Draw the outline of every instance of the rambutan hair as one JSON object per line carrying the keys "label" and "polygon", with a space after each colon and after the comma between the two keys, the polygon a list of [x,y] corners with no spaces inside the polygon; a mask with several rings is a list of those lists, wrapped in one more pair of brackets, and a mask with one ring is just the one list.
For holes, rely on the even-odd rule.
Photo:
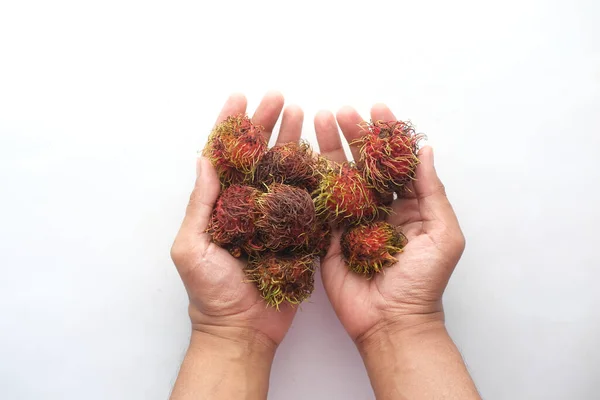
{"label": "rambutan hair", "polygon": [[256,201],[260,194],[258,190],[250,186],[232,185],[222,191],[213,210],[207,231],[211,235],[213,242],[222,247],[227,248],[234,257],[240,257],[243,249],[247,252],[258,246],[252,243],[255,239],[255,221],[258,215]]}
{"label": "rambutan hair", "polygon": [[223,185],[226,186],[232,184],[250,182],[256,165],[267,149],[267,139],[261,134],[262,128],[253,124],[247,116],[241,115],[231,116],[224,121],[216,125],[210,135],[207,143],[203,151],[203,155],[210,159],[218,174]]}
{"label": "rambutan hair", "polygon": [[300,143],[294,142],[276,146],[268,150],[262,157],[258,163],[254,175],[254,183],[261,186],[273,183],[280,183],[302,188],[310,192],[314,191],[318,184],[320,176],[317,170],[318,159],[314,157],[313,152],[309,144],[303,140]]}
{"label": "rambutan hair", "polygon": [[414,179],[416,168],[419,162],[417,155],[419,141],[425,136],[421,134],[416,134],[414,128],[409,122],[397,121],[377,121],[370,123],[365,123],[363,127],[363,136],[351,142],[351,145],[358,145],[360,154],[358,165],[369,184],[381,193],[400,192],[407,183]]}
{"label": "rambutan hair", "polygon": [[282,303],[286,302],[293,305],[298,304],[310,297],[314,287],[315,257],[311,255],[282,254],[267,252],[257,254],[250,257],[245,272],[249,280],[255,283],[262,296],[268,305],[278,308]]}
{"label": "rambutan hair", "polygon": [[397,228],[384,221],[379,221],[368,224],[351,227],[344,231],[341,238],[341,247],[342,253],[349,268],[357,273],[371,276],[394,264],[398,261],[394,255],[402,251],[407,244],[407,240],[403,233]]}
{"label": "rambutan hair", "polygon": [[289,248],[293,249],[309,245],[311,238],[314,234],[318,223],[313,202],[308,192],[302,189],[282,184],[274,183],[267,187],[267,192],[260,195],[256,201],[259,214],[256,224],[260,241],[266,249],[273,251],[280,251]]}
{"label": "rambutan hair", "polygon": [[353,163],[344,163],[342,164],[331,164],[323,176],[318,187],[313,194],[316,209],[319,216],[336,224],[341,225],[364,223],[375,220],[381,212],[388,212],[387,208],[380,203],[380,199]]}

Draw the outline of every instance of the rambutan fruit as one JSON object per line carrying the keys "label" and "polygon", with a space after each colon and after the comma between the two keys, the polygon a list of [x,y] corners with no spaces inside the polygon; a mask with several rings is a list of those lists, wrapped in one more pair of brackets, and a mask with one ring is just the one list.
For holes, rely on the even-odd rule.
{"label": "rambutan fruit", "polygon": [[279,251],[289,248],[307,247],[317,227],[317,221],[314,204],[309,193],[302,189],[287,185],[274,183],[267,187],[267,192],[262,194],[257,198],[256,203],[259,214],[256,225],[260,241],[266,249],[273,251]]}
{"label": "rambutan fruit", "polygon": [[250,181],[256,164],[266,151],[268,146],[266,138],[262,135],[260,126],[254,125],[248,117],[244,115],[229,116],[225,121],[216,125],[210,135],[207,143],[203,151],[203,155],[210,159],[218,173],[222,184],[226,186],[230,184],[243,183]]}
{"label": "rambutan fruit", "polygon": [[298,304],[310,297],[314,287],[315,257],[311,255],[282,254],[267,252],[257,254],[250,257],[245,272],[250,281],[254,282],[268,305],[278,308],[284,302],[292,304]]}
{"label": "rambutan fruit", "polygon": [[315,191],[320,177],[317,170],[317,161],[309,144],[302,140],[300,143],[292,142],[274,147],[268,150],[263,156],[258,163],[254,175],[254,183],[258,185],[268,185],[272,183],[281,183],[305,189],[309,192]]}
{"label": "rambutan fruit", "polygon": [[258,213],[256,205],[256,201],[261,193],[253,187],[240,185],[232,185],[222,191],[213,210],[207,231],[211,235],[213,242],[222,247],[227,248],[234,257],[240,257],[243,249],[247,251],[254,246],[253,242],[255,238],[255,223]]}
{"label": "rambutan fruit", "polygon": [[388,211],[380,203],[375,191],[368,185],[365,179],[353,163],[333,164],[324,174],[317,189],[313,193],[316,210],[319,216],[338,225],[347,224],[354,224],[372,221],[376,219],[381,211]]}
{"label": "rambutan fruit", "polygon": [[407,243],[407,239],[401,231],[388,223],[383,221],[379,221],[371,223],[348,228],[342,235],[340,244],[342,253],[349,268],[357,273],[366,275],[370,277],[397,262],[395,254],[401,252]]}
{"label": "rambutan fruit", "polygon": [[363,127],[364,135],[352,141],[350,145],[359,145],[360,157],[358,165],[370,185],[382,193],[399,192],[409,182],[414,178],[416,168],[419,162],[417,155],[418,142],[425,136],[416,134],[414,128],[409,122],[397,121],[375,121]]}
{"label": "rambutan fruit", "polygon": [[309,251],[314,253],[323,258],[327,254],[331,241],[331,228],[329,224],[320,222],[318,225],[314,235],[310,242]]}

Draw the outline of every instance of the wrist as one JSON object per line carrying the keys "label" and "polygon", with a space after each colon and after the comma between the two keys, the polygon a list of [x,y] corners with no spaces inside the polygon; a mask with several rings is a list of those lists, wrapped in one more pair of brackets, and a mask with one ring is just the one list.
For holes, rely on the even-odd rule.
{"label": "wrist", "polygon": [[221,359],[240,364],[251,364],[256,366],[269,367],[273,360],[276,348],[275,343],[258,331],[249,328],[245,328],[221,326],[212,326],[193,324],[188,353],[210,355],[218,355]]}
{"label": "wrist", "polygon": [[177,381],[172,392],[171,399],[219,399],[264,400],[267,396],[270,372],[275,350],[274,346],[267,345],[251,331],[212,326],[214,327],[195,327],[201,329],[193,329],[189,346],[178,375]]}
{"label": "wrist", "polygon": [[386,343],[392,343],[399,346],[405,346],[425,335],[447,335],[443,311],[430,312],[432,313],[419,314],[397,315],[384,318],[364,333],[355,338],[355,343],[363,358],[372,353],[377,353],[379,348]]}
{"label": "wrist", "polygon": [[382,326],[370,335],[364,337],[357,344],[377,399],[418,398],[441,398],[480,399],[459,352],[448,333],[442,315],[427,314],[399,320]]}

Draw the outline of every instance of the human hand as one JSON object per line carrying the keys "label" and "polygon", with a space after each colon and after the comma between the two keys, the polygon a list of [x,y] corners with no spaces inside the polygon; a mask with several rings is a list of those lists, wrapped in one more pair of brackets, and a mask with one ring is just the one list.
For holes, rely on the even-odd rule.
{"label": "human hand", "polygon": [[[220,183],[216,172],[209,160],[200,157],[197,166],[197,179],[187,208],[186,215],[171,250],[171,255],[186,288],[190,300],[189,313],[194,331],[208,334],[236,341],[249,341],[261,343],[272,350],[281,342],[293,319],[296,309],[288,305],[280,305],[279,310],[266,306],[254,284],[248,283],[243,271],[245,260],[235,258],[226,250],[213,243],[206,231],[214,205],[220,192]],[[263,98],[252,119],[253,123],[264,126],[264,133],[268,140],[283,108],[284,99],[280,93],[269,93]],[[303,121],[303,111],[297,107],[287,107],[283,113],[281,127],[276,144],[286,143],[299,140]],[[229,116],[246,112],[247,101],[243,95],[232,95],[225,104],[219,115],[217,123],[222,121]]]}
{"label": "human hand", "polygon": [[[382,332],[390,333],[422,324],[443,323],[442,295],[450,277],[464,249],[465,240],[453,210],[446,196],[444,188],[435,171],[431,147],[425,147],[419,151],[420,163],[417,168],[416,179],[412,184],[411,191],[400,199],[394,200],[391,207],[393,212],[386,218],[389,223],[400,228],[409,240],[403,252],[397,255],[398,263],[369,280],[349,270],[341,254],[340,241],[341,230],[334,232],[331,248],[321,264],[323,283],[335,311],[346,330],[359,347],[369,338]],[[337,113],[337,120],[330,112],[320,112],[315,118],[315,130],[322,155],[334,161],[342,162],[346,159],[337,125],[338,123],[348,143],[361,136],[360,124],[363,120],[353,108],[345,107]],[[371,120],[395,120],[393,113],[383,104],[372,107]],[[359,158],[358,148],[350,146],[355,159]]]}

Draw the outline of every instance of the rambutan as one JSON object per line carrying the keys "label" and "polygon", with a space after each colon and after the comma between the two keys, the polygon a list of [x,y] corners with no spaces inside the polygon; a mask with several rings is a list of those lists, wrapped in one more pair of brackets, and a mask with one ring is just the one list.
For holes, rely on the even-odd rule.
{"label": "rambutan", "polygon": [[337,224],[357,224],[375,220],[381,211],[388,211],[380,203],[379,198],[353,163],[333,164],[324,174],[317,189],[313,193],[316,210],[318,215]]}
{"label": "rambutan", "polygon": [[232,185],[222,191],[213,210],[207,231],[211,235],[213,242],[222,247],[227,248],[234,257],[239,257],[242,253],[242,248],[248,252],[254,246],[253,242],[255,239],[255,223],[258,213],[256,205],[256,201],[261,193],[256,189],[250,186]]}
{"label": "rambutan", "polygon": [[341,245],[342,253],[349,268],[357,273],[366,275],[370,277],[397,262],[397,260],[394,256],[396,253],[401,252],[407,243],[407,239],[401,231],[388,223],[383,221],[380,221],[372,223],[349,228],[342,234],[341,241]]}
{"label": "rambutan", "polygon": [[278,308],[281,303],[286,302],[292,304],[299,304],[310,296],[314,288],[315,256],[309,255],[277,254],[278,253],[265,252],[250,257],[245,272],[250,281],[254,282],[268,305]]}
{"label": "rambutan", "polygon": [[282,184],[274,183],[267,187],[267,192],[260,195],[256,201],[259,214],[256,224],[260,241],[266,249],[273,251],[279,251],[289,248],[295,248],[307,246],[317,227],[317,221],[314,204],[309,193],[302,189]]}
{"label": "rambutan", "polygon": [[414,178],[416,168],[419,162],[417,155],[418,143],[424,136],[415,132],[414,128],[409,122],[397,121],[375,121],[363,127],[364,132],[363,136],[351,142],[351,145],[359,145],[360,157],[358,165],[370,185],[382,193],[399,192],[409,182]]}
{"label": "rambutan", "polygon": [[206,146],[203,151],[203,155],[210,159],[218,173],[221,181],[226,186],[230,184],[243,183],[250,181],[256,164],[266,151],[268,146],[266,138],[262,135],[260,126],[254,125],[246,115],[229,116],[225,121],[216,125],[210,135]]}
{"label": "rambutan", "polygon": [[320,177],[317,170],[317,160],[313,155],[310,145],[304,141],[299,142],[292,142],[274,147],[268,150],[263,156],[258,163],[254,175],[254,183],[258,185],[268,185],[272,183],[281,183],[305,189],[309,192],[315,191]]}
{"label": "rambutan", "polygon": [[331,243],[331,228],[329,224],[325,221],[318,221],[313,235],[309,239],[308,244],[300,248],[298,248],[296,252],[304,254],[312,254],[320,257],[324,257],[327,253],[328,250]]}

